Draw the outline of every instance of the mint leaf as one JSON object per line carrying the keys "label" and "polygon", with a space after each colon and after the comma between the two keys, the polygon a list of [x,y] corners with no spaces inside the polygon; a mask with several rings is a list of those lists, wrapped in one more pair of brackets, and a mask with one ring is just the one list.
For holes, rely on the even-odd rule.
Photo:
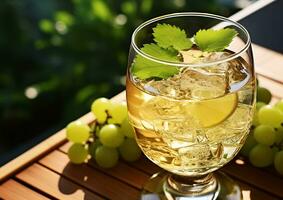
{"label": "mint leaf", "polygon": [[187,37],[186,32],[178,27],[167,24],[157,24],[157,25],[154,29],[153,27],[153,32],[154,40],[158,45],[159,46],[163,48],[167,48],[172,47],[178,51],[187,49],[191,48],[193,44],[191,40],[188,38]]}
{"label": "mint leaf", "polygon": [[223,51],[231,42],[233,38],[237,35],[237,31],[233,29],[229,28],[224,28],[226,29],[215,30],[211,29],[203,30],[199,30],[194,37],[194,40],[197,46],[203,51],[211,52],[216,51]]}
{"label": "mint leaf", "polygon": [[159,46],[153,43],[149,44],[145,44],[143,48],[141,50],[145,53],[151,56],[159,59],[165,61],[174,62],[178,62],[179,60],[177,56],[178,54],[178,52],[171,49],[166,49],[162,48]]}
{"label": "mint leaf", "polygon": [[[173,66],[159,63],[148,59],[140,55],[137,55],[134,61],[132,71],[134,75],[141,79],[156,78],[167,78],[179,72],[179,71],[178,67]],[[164,49],[155,44],[151,43],[153,44],[145,44],[143,48],[141,48],[141,51],[153,57],[160,59],[164,61],[178,62],[179,60],[177,56],[177,52],[175,51]]]}
{"label": "mint leaf", "polygon": [[[143,80],[151,78],[158,78],[165,79],[172,76],[173,75],[179,72],[178,68],[176,67],[163,65],[159,65],[153,66],[155,65],[151,65],[147,67],[146,67],[142,70],[137,71],[135,74],[138,77]],[[166,68],[168,69],[165,69]]]}

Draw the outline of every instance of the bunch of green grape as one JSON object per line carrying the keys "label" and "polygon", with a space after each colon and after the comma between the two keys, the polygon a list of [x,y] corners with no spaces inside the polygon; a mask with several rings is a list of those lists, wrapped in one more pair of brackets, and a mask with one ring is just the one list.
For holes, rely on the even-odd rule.
{"label": "bunch of green grape", "polygon": [[279,174],[283,175],[283,100],[278,101],[275,105],[269,105],[272,96],[271,95],[270,91],[262,87],[257,87],[257,97],[256,110],[253,121],[253,125],[250,133],[242,149],[241,150],[241,154],[248,157],[251,164],[257,167],[265,167],[274,165],[275,169]]}
{"label": "bunch of green grape", "polygon": [[92,103],[91,110],[96,118],[96,122],[90,125],[85,124],[80,121],[75,121],[68,124],[66,130],[67,139],[73,143],[68,152],[68,157],[72,163],[79,164],[88,161],[91,157],[100,166],[104,168],[109,168],[113,167],[117,164],[120,157],[126,161],[130,162],[138,160],[141,155],[141,151],[134,138],[134,132],[133,128],[129,123],[127,112],[127,106],[125,102],[114,102],[105,98],[99,98]]}

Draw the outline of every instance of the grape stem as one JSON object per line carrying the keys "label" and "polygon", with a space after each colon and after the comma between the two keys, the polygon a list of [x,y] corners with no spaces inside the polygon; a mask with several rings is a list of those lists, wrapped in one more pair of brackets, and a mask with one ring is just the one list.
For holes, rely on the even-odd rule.
{"label": "grape stem", "polygon": [[280,150],[283,149],[283,142],[282,142],[278,144],[276,144],[276,143],[271,146],[271,148],[274,147],[276,147],[280,149]]}

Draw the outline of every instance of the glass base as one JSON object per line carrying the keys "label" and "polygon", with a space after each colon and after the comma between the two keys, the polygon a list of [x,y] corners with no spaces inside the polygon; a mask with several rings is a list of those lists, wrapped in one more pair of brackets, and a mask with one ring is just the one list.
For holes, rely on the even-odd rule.
{"label": "glass base", "polygon": [[230,178],[224,174],[220,172],[218,172],[201,177],[197,177],[199,182],[193,180],[188,177],[181,177],[173,175],[167,172],[160,172],[153,175],[144,186],[140,199],[141,200],[243,200],[242,195],[240,187]]}

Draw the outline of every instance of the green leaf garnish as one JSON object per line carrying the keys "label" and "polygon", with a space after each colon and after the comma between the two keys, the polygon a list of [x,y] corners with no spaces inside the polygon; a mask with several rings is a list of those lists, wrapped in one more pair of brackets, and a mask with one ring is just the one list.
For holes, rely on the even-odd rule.
{"label": "green leaf garnish", "polygon": [[[167,78],[179,72],[179,71],[178,67],[176,67],[156,62],[153,61],[140,55],[137,55],[134,62],[133,66],[132,71],[134,75],[141,79],[156,78]],[[141,51],[153,57],[160,59],[164,61],[174,62],[178,62],[179,60],[177,56],[178,52],[167,49],[164,49],[155,44],[151,43],[153,44],[145,44],[143,48],[141,48]]]}
{"label": "green leaf garnish", "polygon": [[187,37],[186,32],[178,27],[167,24],[157,24],[157,25],[154,29],[153,27],[153,32],[154,40],[158,45],[159,46],[163,48],[167,48],[172,47],[178,51],[191,48],[193,44],[191,40],[188,38]]}
{"label": "green leaf garnish", "polygon": [[147,54],[155,58],[162,60],[162,61],[177,62],[179,61],[178,56],[177,58],[178,52],[171,49],[166,49],[162,48],[156,44],[152,43],[150,44],[145,44],[143,48],[141,48],[141,52],[142,51]]}
{"label": "green leaf garnish", "polygon": [[211,52],[216,51],[222,51],[227,47],[228,47],[232,40],[237,34],[237,33],[234,29],[228,28],[224,28],[226,29],[215,30],[211,29],[203,30],[199,30],[194,37],[194,40],[197,46],[203,51]]}
{"label": "green leaf garnish", "polygon": [[[180,62],[180,57],[177,55],[183,55],[192,47],[194,43],[200,50],[195,51],[210,52],[223,51],[227,47],[228,47],[232,40],[237,34],[236,30],[228,28],[217,30],[210,29],[206,30],[199,30],[195,35],[193,39],[188,38],[185,31],[173,25],[167,24],[158,24],[153,30],[154,41],[158,44],[150,43],[152,44],[145,44],[141,51],[148,55],[166,62],[166,61],[173,62]],[[174,75],[179,72],[179,68],[168,64],[168,65],[153,61],[140,55],[137,55],[134,61],[132,69],[131,69],[134,75],[143,80],[151,78],[158,78],[165,79]]]}

